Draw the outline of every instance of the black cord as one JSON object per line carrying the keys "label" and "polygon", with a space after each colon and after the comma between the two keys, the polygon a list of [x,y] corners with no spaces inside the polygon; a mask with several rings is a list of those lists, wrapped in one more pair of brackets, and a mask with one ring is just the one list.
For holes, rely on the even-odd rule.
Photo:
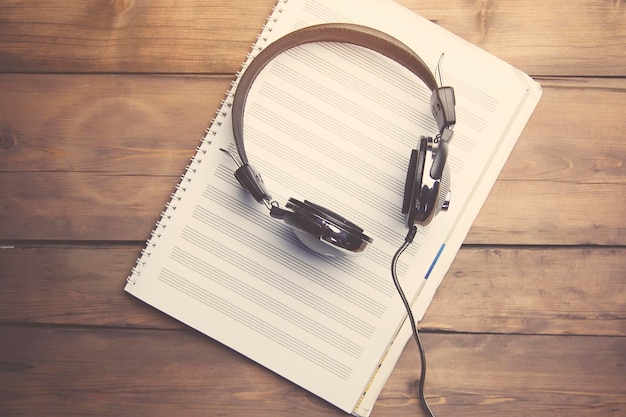
{"label": "black cord", "polygon": [[427,402],[424,393],[424,388],[426,372],[426,359],[421,339],[419,334],[410,303],[408,301],[400,284],[397,274],[397,265],[399,258],[412,242],[417,232],[417,227],[413,226],[409,231],[402,246],[398,249],[393,258],[391,266],[391,271],[394,284],[407,312],[408,319],[410,322],[414,338],[420,354],[421,366],[421,374],[419,384],[419,395],[424,409],[430,417],[435,417],[435,416]]}

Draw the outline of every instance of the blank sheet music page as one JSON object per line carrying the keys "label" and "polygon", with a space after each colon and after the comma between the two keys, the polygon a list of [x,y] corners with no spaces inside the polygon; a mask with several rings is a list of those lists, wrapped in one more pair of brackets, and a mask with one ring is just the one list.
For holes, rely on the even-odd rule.
{"label": "blank sheet music page", "polygon": [[[250,91],[245,111],[244,136],[249,161],[260,171],[271,194],[282,205],[291,197],[323,205],[361,226],[374,241],[366,255],[354,258],[335,258],[318,255],[305,248],[285,224],[269,217],[266,207],[255,202],[234,179],[235,162],[219,148],[234,151],[229,96],[160,222],[126,290],[155,307],[245,355],[348,412],[353,412],[380,362],[403,323],[406,314],[389,276],[391,259],[407,233],[401,211],[403,190],[410,153],[421,135],[436,136],[437,129],[429,108],[430,92],[415,75],[389,59],[364,48],[334,43],[319,43],[300,46],[283,53],[264,69]],[[457,123],[450,151],[452,198],[450,210],[437,216],[430,226],[421,230],[398,267],[405,292],[414,300],[422,288],[430,293],[422,304],[417,298],[418,316],[422,315],[478,211],[463,214],[490,164],[503,164],[500,149],[506,139],[508,150],[516,140],[507,134],[527,95],[527,82],[515,69],[390,1],[291,0],[279,3],[261,37],[270,40],[303,26],[330,21],[351,22],[372,26],[397,37],[417,52],[434,72],[443,52],[441,75],[444,84],[455,87],[457,100]],[[424,286],[424,279],[443,249],[450,252],[446,266]],[[455,244],[445,246],[456,232]]]}

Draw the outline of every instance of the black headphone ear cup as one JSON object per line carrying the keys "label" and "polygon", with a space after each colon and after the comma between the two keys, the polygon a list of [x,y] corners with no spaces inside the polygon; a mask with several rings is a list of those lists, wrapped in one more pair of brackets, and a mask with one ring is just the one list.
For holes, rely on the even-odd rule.
{"label": "black headphone ear cup", "polygon": [[407,227],[412,227],[415,223],[418,211],[419,200],[422,189],[422,181],[424,170],[427,146],[427,138],[421,136],[417,149],[412,150],[409,162],[405,184],[402,209],[402,213],[405,214],[405,222]]}
{"label": "black headphone ear cup", "polygon": [[306,200],[302,201],[290,198],[284,209],[274,208],[272,216],[283,220],[292,227],[296,235],[304,245],[316,252],[326,255],[340,256],[347,255],[358,255],[364,252],[373,239],[363,233],[363,229],[334,212],[330,210]]}
{"label": "black headphone ear cup", "polygon": [[403,214],[407,214],[411,205],[412,196],[414,187],[414,183],[416,178],[417,160],[418,153],[416,149],[413,149],[411,152],[405,183],[403,198],[402,211]]}

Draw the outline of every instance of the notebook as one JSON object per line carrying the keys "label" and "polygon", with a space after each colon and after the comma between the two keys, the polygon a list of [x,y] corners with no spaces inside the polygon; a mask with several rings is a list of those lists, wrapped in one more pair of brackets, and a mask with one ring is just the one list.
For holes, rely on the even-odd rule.
{"label": "notebook", "polygon": [[[266,208],[253,200],[234,178],[235,163],[221,148],[234,152],[230,109],[238,77],[221,105],[128,278],[125,291],[234,350],[351,414],[367,417],[411,334],[405,311],[390,276],[390,261],[407,233],[400,207],[409,156],[421,134],[434,136],[437,129],[429,110],[430,92],[418,78],[396,63],[365,48],[337,43],[316,43],[299,46],[278,56],[257,78],[248,97],[245,120],[246,150],[275,199],[284,204],[290,197],[309,200],[342,214],[365,230],[375,240],[365,255],[352,259],[319,256],[301,245],[290,229],[269,216]],[[457,121],[450,149],[452,200],[448,212],[439,214],[430,225],[419,230],[415,240],[398,263],[399,277],[418,319],[422,317],[541,95],[541,87],[526,74],[390,0],[279,0],[242,67],[242,72],[264,45],[298,28],[324,22],[347,22],[370,26],[398,38],[418,53],[442,82],[456,89]]]}

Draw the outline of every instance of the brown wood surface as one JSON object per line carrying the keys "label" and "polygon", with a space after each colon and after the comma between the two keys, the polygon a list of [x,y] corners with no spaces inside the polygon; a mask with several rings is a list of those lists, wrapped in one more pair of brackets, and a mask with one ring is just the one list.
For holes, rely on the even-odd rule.
{"label": "brown wood surface", "polygon": [[[606,336],[619,336],[626,333],[625,308],[626,281],[622,279],[626,264],[626,248],[533,247],[513,248],[512,247],[463,246],[421,324],[427,330],[461,333],[488,333],[560,335],[574,334]],[[4,268],[0,291],[4,296],[0,309],[0,316],[4,321],[31,325],[68,324],[79,326],[144,327],[164,329],[179,329],[183,326],[130,297],[122,296],[120,285],[139,255],[142,245],[102,245],[62,245],[47,246],[40,244],[22,245],[16,250],[0,250],[0,263]]]}
{"label": "brown wood surface", "polygon": [[[0,416],[142,415],[157,416],[340,416],[345,414],[250,361],[125,294],[122,289],[130,269],[255,37],[275,0],[171,1],[4,0],[0,5],[0,359]],[[502,0],[430,2],[399,0],[404,5],[536,77],[544,88],[543,98],[515,148],[421,324],[428,360],[427,395],[437,416],[626,416],[626,123],[626,5],[620,0]],[[416,396],[419,368],[417,349],[409,343],[376,405],[372,417],[423,415]]]}
{"label": "brown wood surface", "polygon": [[[57,0],[4,0],[0,8],[1,13],[0,38],[5,44],[0,52],[0,70],[11,72],[48,72],[232,73],[238,68],[275,2],[271,0],[242,1],[238,0],[202,1],[153,0],[149,2],[126,0],[95,1],[87,0],[74,0],[70,3]],[[476,1],[458,0],[438,1],[400,0],[400,4],[413,10],[473,43],[533,75],[592,76],[622,76],[626,68],[623,31],[625,7],[622,0],[558,0]]]}

